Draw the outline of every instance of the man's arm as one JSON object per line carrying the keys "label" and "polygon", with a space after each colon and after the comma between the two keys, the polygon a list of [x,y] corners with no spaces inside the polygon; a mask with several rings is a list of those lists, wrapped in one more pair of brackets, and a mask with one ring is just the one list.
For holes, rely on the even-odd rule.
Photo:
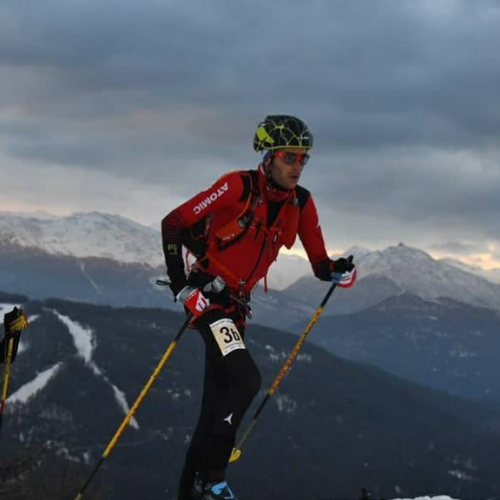
{"label": "man's arm", "polygon": [[319,221],[317,210],[312,196],[308,192],[308,196],[301,213],[298,233],[313,269],[315,276],[326,281],[331,281],[331,277],[329,259],[326,249],[324,239]]}
{"label": "man's arm", "polygon": [[220,210],[226,209],[239,201],[243,193],[244,185],[241,175],[237,171],[222,177],[209,189],[201,192],[169,213],[161,222],[163,248],[167,269],[167,274],[171,281],[171,288],[175,296],[188,284],[184,269],[184,263],[182,253],[182,247],[189,235],[190,228],[196,223],[208,215]]}
{"label": "man's arm", "polygon": [[356,279],[356,270],[354,265],[352,255],[347,259],[342,257],[334,261],[328,257],[321,228],[319,222],[317,211],[311,195],[309,195],[302,211],[299,226],[299,236],[303,244],[316,277],[322,281],[335,282],[341,287],[349,287],[353,285]]}

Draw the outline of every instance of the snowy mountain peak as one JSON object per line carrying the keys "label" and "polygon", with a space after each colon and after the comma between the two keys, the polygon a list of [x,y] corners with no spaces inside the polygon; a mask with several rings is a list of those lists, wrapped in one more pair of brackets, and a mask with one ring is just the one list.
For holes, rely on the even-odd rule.
{"label": "snowy mountain peak", "polygon": [[369,249],[364,247],[358,246],[352,246],[342,254],[345,258],[346,257],[353,254],[355,261],[360,258],[372,252],[373,251]]}
{"label": "snowy mountain peak", "polygon": [[396,246],[390,246],[383,250],[379,250],[364,254],[358,261],[358,267],[360,274],[364,277],[375,274],[384,274],[396,281],[409,279],[420,280],[422,276],[428,273],[436,271],[437,262],[427,253],[421,250],[400,243]]}
{"label": "snowy mountain peak", "polygon": [[159,232],[119,215],[96,212],[84,213],[75,213],[69,216],[51,217],[44,215],[40,217],[36,214],[20,214],[1,212],[0,217],[0,241],[11,243],[27,247],[36,247],[50,254],[70,255],[76,257],[95,257],[108,258],[127,263],[135,262],[158,266],[163,265],[163,259],[161,245],[161,237]]}
{"label": "snowy mountain peak", "polygon": [[427,299],[439,297],[449,297],[462,302],[499,309],[500,287],[496,284],[492,283],[480,276],[476,275],[465,269],[460,269],[445,262],[436,260],[426,252],[403,244],[399,244],[367,255],[358,260],[359,279],[369,276],[381,276],[391,280],[402,289]]}
{"label": "snowy mountain peak", "polygon": [[[500,285],[492,282],[463,268],[458,268],[446,262],[435,260],[428,252],[401,243],[379,250],[358,253],[355,246],[343,255],[353,253],[358,271],[358,282],[349,293],[350,300],[345,302],[353,301],[361,306],[374,303],[396,294],[406,292],[430,300],[442,297],[447,297],[464,303],[496,309],[500,309]],[[314,278],[309,276],[301,279],[286,290],[287,294],[296,299],[307,297],[314,297],[311,303],[321,299],[322,289]],[[356,305],[349,305],[350,310],[356,310]]]}

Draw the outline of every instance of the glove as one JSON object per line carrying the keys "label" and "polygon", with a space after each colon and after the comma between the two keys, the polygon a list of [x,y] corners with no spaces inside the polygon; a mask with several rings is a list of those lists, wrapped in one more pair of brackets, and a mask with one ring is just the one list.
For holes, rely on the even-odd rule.
{"label": "glove", "polygon": [[179,293],[174,300],[181,302],[195,317],[201,316],[205,310],[210,306],[210,301],[204,296],[202,291],[197,288],[186,286]]}
{"label": "glove", "polygon": [[351,255],[347,258],[342,257],[336,260],[330,261],[331,279],[332,282],[337,284],[337,286],[344,288],[351,287],[354,283],[356,279],[357,275],[357,271],[353,262],[354,257]]}
{"label": "glove", "polygon": [[11,312],[5,314],[4,317],[5,333],[9,334],[20,331],[27,328],[28,322],[26,317],[23,312],[20,308],[15,307]]}
{"label": "glove", "polygon": [[0,363],[5,363],[7,356],[7,349],[9,341],[13,338],[13,346],[10,361],[12,364],[15,360],[17,355],[21,332],[28,327],[28,322],[22,310],[16,307],[12,311],[4,315],[5,338],[0,341]]}

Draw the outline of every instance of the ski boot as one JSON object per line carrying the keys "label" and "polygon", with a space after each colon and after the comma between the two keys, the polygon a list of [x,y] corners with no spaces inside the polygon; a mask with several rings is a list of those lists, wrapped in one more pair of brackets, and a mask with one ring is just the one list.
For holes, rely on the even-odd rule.
{"label": "ski boot", "polygon": [[227,481],[221,481],[214,483],[207,483],[205,486],[200,500],[237,500],[236,496],[233,493],[229,487]]}

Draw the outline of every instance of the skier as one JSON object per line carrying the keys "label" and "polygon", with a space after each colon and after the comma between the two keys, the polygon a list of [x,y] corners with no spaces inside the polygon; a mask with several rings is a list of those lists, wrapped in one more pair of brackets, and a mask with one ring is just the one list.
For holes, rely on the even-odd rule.
{"label": "skier", "polygon": [[[167,270],[174,296],[193,316],[192,324],[202,336],[206,347],[204,385],[201,413],[187,453],[178,493],[178,500],[203,500],[236,499],[225,479],[225,472],[234,443],[237,429],[245,413],[261,386],[261,375],[244,342],[246,319],[251,316],[250,293],[262,278],[267,292],[267,272],[282,247],[292,248],[298,234],[302,242],[316,277],[346,287],[353,285],[356,278],[356,270],[351,258],[332,260],[328,257],[315,205],[311,193],[298,184],[302,172],[309,159],[309,152],[313,145],[313,135],[304,122],[292,116],[270,115],[258,125],[254,139],[254,150],[262,154],[262,160],[256,170],[236,171],[221,177],[211,188],[198,194],[169,213],[162,221],[162,238]],[[184,245],[197,258],[186,276],[182,250]]]}

